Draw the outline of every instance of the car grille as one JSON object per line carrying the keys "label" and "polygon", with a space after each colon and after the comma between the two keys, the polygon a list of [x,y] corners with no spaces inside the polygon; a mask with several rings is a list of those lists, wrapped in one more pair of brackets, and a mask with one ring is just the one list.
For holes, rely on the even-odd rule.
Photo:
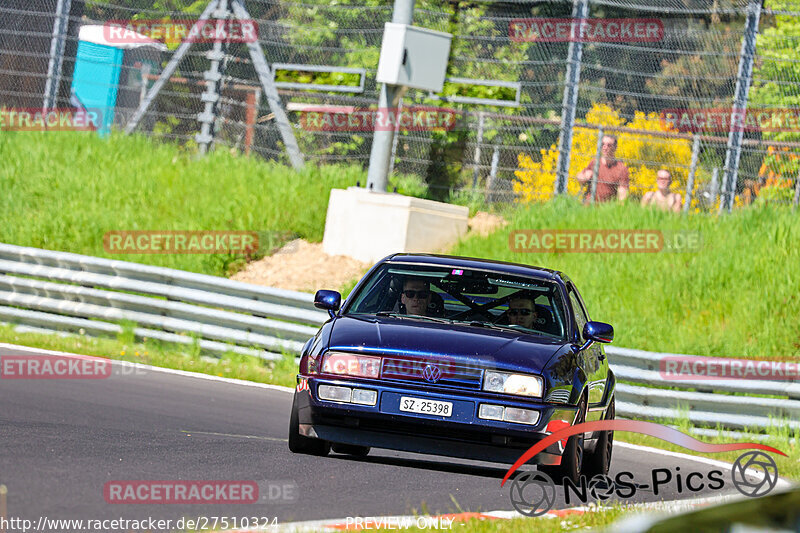
{"label": "car grille", "polygon": [[[475,390],[481,390],[483,370],[479,367],[446,361],[431,361],[391,357],[384,357],[383,362],[381,376],[384,380],[405,382],[412,381],[418,384],[436,387],[450,387]],[[436,380],[436,372],[433,367],[438,368],[440,375]],[[426,379],[426,367],[432,367],[427,373],[428,379]]]}

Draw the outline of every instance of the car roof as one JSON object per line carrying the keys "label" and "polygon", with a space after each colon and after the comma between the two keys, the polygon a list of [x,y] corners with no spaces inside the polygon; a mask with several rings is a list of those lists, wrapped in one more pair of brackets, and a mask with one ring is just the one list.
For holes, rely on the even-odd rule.
{"label": "car roof", "polygon": [[480,269],[501,272],[515,275],[562,281],[565,276],[559,271],[534,266],[508,262],[474,258],[434,254],[408,253],[398,253],[386,258],[385,262],[398,263],[405,263],[426,264],[438,266],[449,266],[468,269]]}

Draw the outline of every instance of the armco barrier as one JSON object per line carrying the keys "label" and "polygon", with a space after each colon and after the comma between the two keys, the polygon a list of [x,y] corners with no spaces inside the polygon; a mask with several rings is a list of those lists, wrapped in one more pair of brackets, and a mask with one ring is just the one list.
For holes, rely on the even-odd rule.
{"label": "armco barrier", "polygon": [[[298,354],[304,343],[329,316],[315,308],[310,294],[248,284],[217,277],[127,262],[4,244],[0,244],[0,321],[21,325],[36,331],[81,332],[92,335],[115,335],[121,331],[120,322],[135,322],[135,336],[188,344],[197,342],[202,349],[212,352],[232,351],[267,359],[280,358],[282,352]],[[714,427],[718,425],[726,429],[761,428],[777,424],[800,428],[800,382],[733,379],[664,380],[659,371],[662,358],[686,356],[607,346],[606,351],[617,379],[617,413],[625,418],[675,419],[686,415],[695,426]]]}
{"label": "armco barrier", "polygon": [[313,307],[313,297],[309,294],[242,283],[222,278],[159,267],[6,244],[0,244],[0,285],[0,321],[48,330],[80,332],[91,334],[115,334],[122,330],[118,322],[134,322],[138,326],[134,331],[135,336],[189,344],[197,341],[202,349],[214,352],[234,351],[267,359],[281,358],[281,352],[299,353],[303,342],[315,334],[317,327],[329,317]]}

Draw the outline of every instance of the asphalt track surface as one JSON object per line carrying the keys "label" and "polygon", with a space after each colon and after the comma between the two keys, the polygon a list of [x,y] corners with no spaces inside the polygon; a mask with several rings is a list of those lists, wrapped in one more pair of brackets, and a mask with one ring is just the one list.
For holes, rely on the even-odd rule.
{"label": "asphalt track surface", "polygon": [[[289,392],[158,371],[115,368],[114,373],[106,379],[0,379],[0,483],[8,486],[7,516],[28,518],[127,519],[232,516],[276,517],[279,522],[421,513],[432,514],[471,511],[511,510],[508,485],[499,487],[507,466],[374,449],[366,459],[339,455],[316,457],[291,454],[286,446],[291,396]],[[107,482],[120,480],[256,480],[260,487],[289,485],[289,491],[275,491],[274,499],[252,504],[115,504],[104,501],[103,488]],[[621,470],[631,471],[639,484],[649,484],[652,469],[662,467],[707,473],[716,466],[644,450],[615,447],[611,475]],[[723,491],[678,492],[673,482],[662,488],[657,497],[651,488],[642,488],[626,503],[702,497],[735,492],[730,483],[730,472],[726,470]],[[0,347],[0,357],[33,352]],[[566,506],[560,494],[554,508]]]}

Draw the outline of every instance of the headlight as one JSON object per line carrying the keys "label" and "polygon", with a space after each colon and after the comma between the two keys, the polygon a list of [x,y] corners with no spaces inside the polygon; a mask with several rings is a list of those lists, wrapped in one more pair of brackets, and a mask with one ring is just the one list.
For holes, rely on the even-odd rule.
{"label": "headlight", "polygon": [[502,372],[486,371],[483,383],[483,390],[493,392],[533,397],[541,397],[543,386],[542,378],[539,376],[507,373]]}
{"label": "headlight", "polygon": [[321,371],[324,373],[369,378],[378,378],[380,374],[381,362],[381,357],[359,355],[341,352],[329,352],[324,355]]}

